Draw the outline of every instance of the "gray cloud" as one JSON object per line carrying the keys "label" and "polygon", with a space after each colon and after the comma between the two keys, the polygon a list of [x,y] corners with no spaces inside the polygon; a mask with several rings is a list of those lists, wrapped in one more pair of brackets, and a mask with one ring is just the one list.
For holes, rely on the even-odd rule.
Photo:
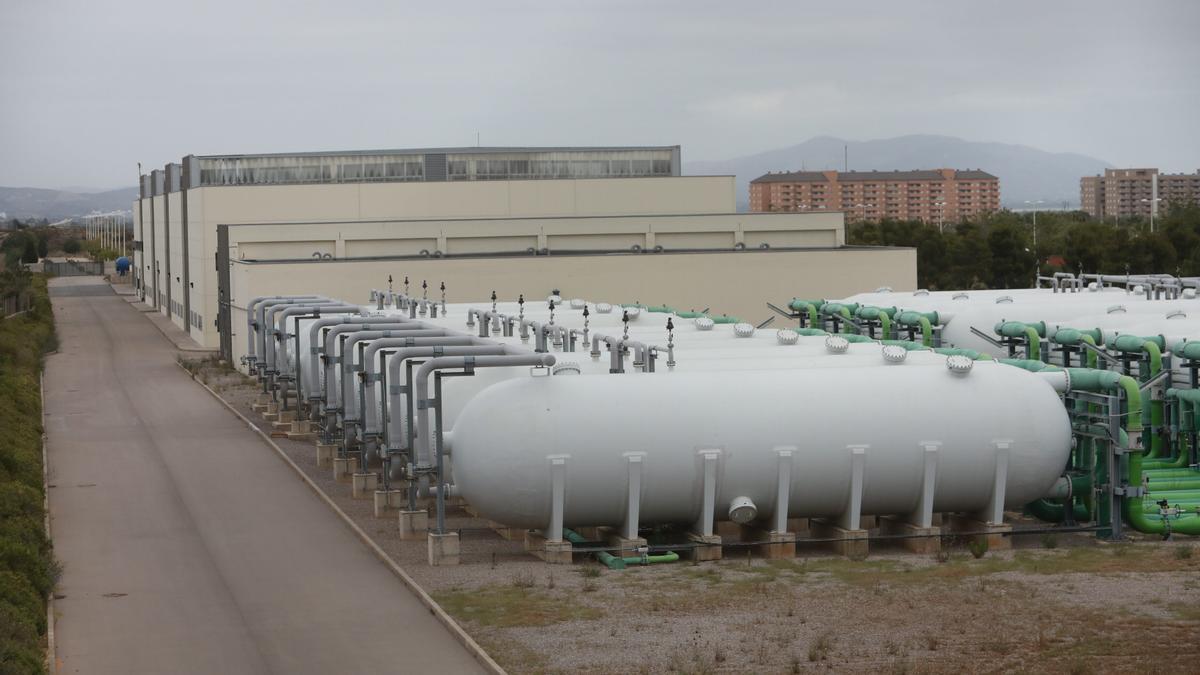
{"label": "gray cloud", "polygon": [[113,187],[133,183],[137,160],[156,167],[186,154],[474,144],[476,131],[484,144],[682,144],[688,159],[719,159],[791,144],[819,134],[865,139],[913,133],[937,133],[1094,155],[1117,164],[1190,171],[1200,168],[1200,131],[1193,120],[1200,105],[1200,4],[1188,0],[1148,3],[1094,1],[971,3],[955,2],[749,3],[412,3],[363,0],[335,2],[183,2],[7,0],[0,9],[0,185]]}

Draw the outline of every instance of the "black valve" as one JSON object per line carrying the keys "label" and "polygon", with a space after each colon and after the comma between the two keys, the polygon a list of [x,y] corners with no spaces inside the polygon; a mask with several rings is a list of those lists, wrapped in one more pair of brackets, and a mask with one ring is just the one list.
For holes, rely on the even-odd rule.
{"label": "black valve", "polygon": [[585,318],[591,315],[588,308],[586,304],[585,305],[582,314]]}
{"label": "black valve", "polygon": [[673,322],[671,317],[668,317],[666,325],[666,329],[670,332],[674,330]]}
{"label": "black valve", "polygon": [[523,294],[520,294],[518,300],[518,304],[523,307],[523,305],[525,302],[523,296]]}

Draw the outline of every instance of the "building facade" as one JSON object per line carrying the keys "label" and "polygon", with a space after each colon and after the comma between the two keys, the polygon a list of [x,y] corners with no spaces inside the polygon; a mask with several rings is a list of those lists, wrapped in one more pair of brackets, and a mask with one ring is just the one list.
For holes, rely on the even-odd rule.
{"label": "building facade", "polygon": [[[672,270],[686,250],[737,253],[747,250],[804,251],[834,250],[845,246],[842,213],[738,214],[733,176],[680,176],[678,146],[627,148],[476,148],[256,155],[190,156],[143,176],[140,198],[134,203],[136,284],[144,299],[205,347],[223,349],[238,326],[220,320],[245,299],[229,282],[230,271],[241,264],[269,261],[292,274],[308,262],[302,281],[308,292],[327,293],[339,283],[332,276],[349,274],[363,283],[382,284],[368,269],[387,268],[400,275],[413,266],[439,268],[453,297],[470,288],[469,279],[509,268],[512,257],[571,259],[599,274],[618,265],[605,261],[615,253],[634,257],[629,266]],[[903,287],[915,279],[915,268],[890,276],[883,284]],[[243,225],[274,226],[251,231]],[[581,278],[596,278],[581,268]],[[695,282],[693,272],[678,269]]]}
{"label": "building facade", "polygon": [[1171,203],[1184,204],[1200,204],[1200,170],[1192,174],[1161,174],[1157,168],[1127,168],[1123,169],[1107,169],[1103,175],[1082,177],[1080,183],[1081,209],[1096,218],[1148,218],[1161,212]]}
{"label": "building facade", "polygon": [[998,210],[1000,203],[999,178],[981,170],[937,169],[939,170],[841,172],[835,171],[812,171],[769,173],[750,182],[750,209],[757,212],[817,212],[842,211],[848,222],[877,221],[885,219],[916,220],[931,224],[953,223]]}

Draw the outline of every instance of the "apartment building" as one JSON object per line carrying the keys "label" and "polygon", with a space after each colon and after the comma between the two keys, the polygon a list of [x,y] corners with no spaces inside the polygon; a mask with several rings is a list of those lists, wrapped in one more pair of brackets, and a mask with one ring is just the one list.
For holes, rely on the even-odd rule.
{"label": "apartment building", "polygon": [[750,209],[759,212],[809,212],[844,211],[847,222],[868,222],[886,219],[917,220],[931,224],[954,223],[998,210],[1000,202],[999,178],[982,170],[960,170],[944,168],[933,170],[890,171],[810,171],[769,173],[750,182]]}
{"label": "apartment building", "polygon": [[1162,174],[1155,168],[1107,169],[1103,175],[1082,177],[1080,183],[1081,209],[1096,218],[1126,218],[1135,217],[1148,218],[1164,210],[1169,203],[1189,203],[1200,204],[1200,170],[1192,174]]}

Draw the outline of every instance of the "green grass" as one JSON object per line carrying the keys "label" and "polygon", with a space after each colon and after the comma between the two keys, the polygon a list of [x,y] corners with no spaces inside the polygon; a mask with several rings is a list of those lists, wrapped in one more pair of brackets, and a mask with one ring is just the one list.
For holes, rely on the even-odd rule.
{"label": "green grass", "polygon": [[38,673],[44,671],[44,637],[47,630],[45,600],[57,580],[59,572],[44,530],[41,405],[39,376],[44,352],[56,347],[52,314],[44,277],[6,273],[0,281],[0,295],[25,285],[33,291],[34,305],[28,313],[0,321],[0,429],[4,430],[0,448],[0,672]]}
{"label": "green grass", "polygon": [[582,605],[572,598],[557,598],[529,588],[514,586],[499,586],[470,590],[459,590],[435,593],[434,598],[444,609],[457,619],[482,626],[502,628],[519,627],[539,627],[572,620],[588,620],[600,618],[603,614],[600,610]]}

